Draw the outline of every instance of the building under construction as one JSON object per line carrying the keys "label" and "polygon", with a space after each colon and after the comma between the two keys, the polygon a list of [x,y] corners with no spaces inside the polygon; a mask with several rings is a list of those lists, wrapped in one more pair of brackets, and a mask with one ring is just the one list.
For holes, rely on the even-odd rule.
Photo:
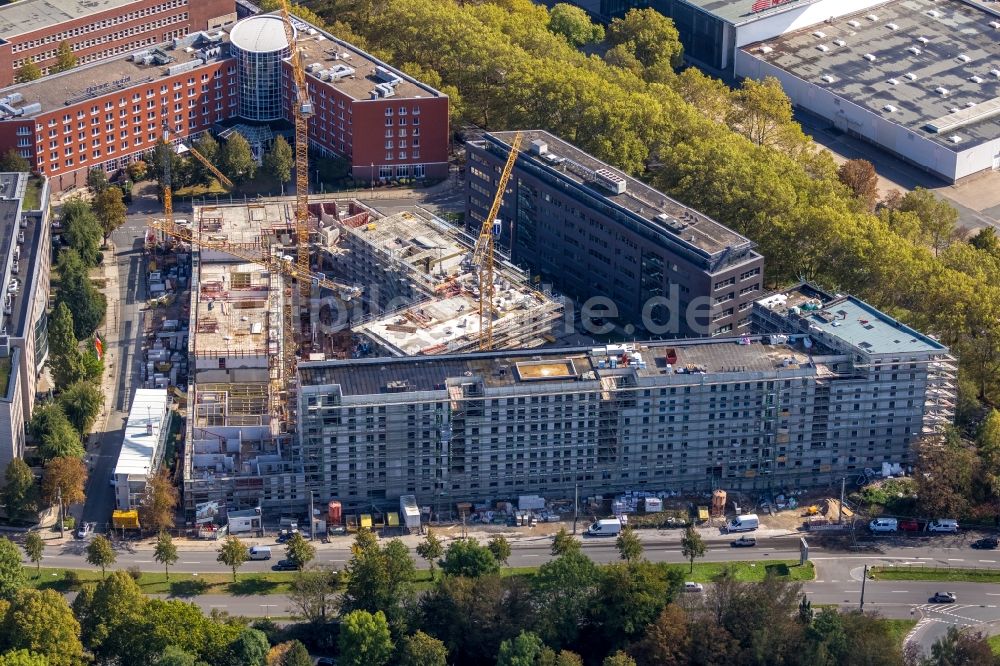
{"label": "building under construction", "polygon": [[[296,362],[351,358],[359,353],[396,356],[465,351],[478,348],[478,276],[471,262],[471,240],[457,229],[407,213],[383,217],[355,202],[320,201],[310,205],[309,231],[314,243],[313,267],[337,289],[313,289],[313,297],[303,300],[284,273],[296,256],[293,201],[275,198],[244,205],[195,207],[191,220],[177,220],[192,248],[187,436],[184,454],[184,505],[191,516],[199,504],[218,502],[233,510],[261,507],[268,512],[300,512],[309,500],[304,474],[319,453],[303,453],[290,406],[296,405]],[[549,342],[563,307],[549,295],[532,289],[522,273],[503,263],[495,273],[494,346],[498,348],[529,348]]]}

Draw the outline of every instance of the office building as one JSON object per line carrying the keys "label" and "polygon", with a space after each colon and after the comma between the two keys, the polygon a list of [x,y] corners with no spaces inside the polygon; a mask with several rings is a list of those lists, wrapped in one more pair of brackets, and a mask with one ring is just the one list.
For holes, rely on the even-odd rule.
{"label": "office building", "polygon": [[[615,305],[617,316],[609,314],[605,323],[617,325],[626,335],[652,335],[669,337],[738,334],[748,330],[749,311],[762,286],[764,260],[747,238],[546,132],[534,130],[523,132],[523,141],[499,215],[502,226],[498,243],[510,252],[512,262],[527,269],[542,283],[547,283],[576,300],[578,310],[596,297]],[[499,176],[510,150],[514,132],[496,132],[468,144],[466,225],[469,233],[477,234],[492,202]]]}
{"label": "office building", "polygon": [[702,492],[717,488],[745,491],[777,491],[821,486],[864,475],[886,463],[903,466],[912,463],[911,445],[917,438],[936,431],[953,417],[954,363],[945,347],[852,297],[834,297],[804,285],[764,298],[755,305],[762,328],[781,331],[755,337],[650,342],[594,347],[304,363],[300,366],[299,424],[306,485],[324,499],[335,498],[357,507],[414,493],[422,504],[496,500],[526,494],[569,498],[578,484],[581,495],[633,490]]}
{"label": "office building", "polygon": [[48,202],[49,194],[47,181],[25,173],[1,173],[0,178],[0,282],[3,305],[0,315],[0,475],[14,457],[23,457],[26,427],[31,418],[41,375],[48,357],[47,314],[50,284],[51,233]]}
{"label": "office building", "polygon": [[[65,72],[0,90],[0,152],[12,148],[32,163],[36,171],[49,177],[55,191],[84,186],[88,171],[98,168],[113,172],[145,157],[163,137],[164,125],[170,128],[173,142],[189,140],[206,131],[221,132],[236,125],[267,130],[275,118],[290,118],[291,70],[285,55],[288,47],[280,21],[271,16],[253,16],[224,29],[196,32],[147,46]],[[448,128],[448,97],[356,48],[295,19],[299,45],[309,63],[309,87],[316,112],[310,122],[310,142],[320,153],[340,155],[352,161],[355,178],[425,178],[447,176]]]}
{"label": "office building", "polygon": [[756,39],[736,51],[735,75],[752,78],[776,77],[793,103],[823,117],[839,130],[868,141],[914,165],[952,183],[985,171],[1000,169],[1000,13],[989,11],[982,6],[957,0],[895,0],[868,10],[846,15],[776,37]]}
{"label": "office building", "polygon": [[44,74],[50,73],[56,64],[59,44],[66,41],[81,65],[162,43],[194,32],[219,28],[237,20],[234,0],[208,0],[196,2],[184,0],[22,0],[0,7],[0,86],[8,86],[14,83],[16,72],[28,60],[34,62]]}

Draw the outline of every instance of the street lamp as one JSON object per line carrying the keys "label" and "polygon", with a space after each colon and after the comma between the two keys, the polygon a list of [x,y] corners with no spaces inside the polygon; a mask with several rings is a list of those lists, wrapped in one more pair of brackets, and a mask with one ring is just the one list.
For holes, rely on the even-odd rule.
{"label": "street lamp", "polygon": [[370,165],[371,187],[372,192],[372,196],[374,196],[375,174],[373,161]]}

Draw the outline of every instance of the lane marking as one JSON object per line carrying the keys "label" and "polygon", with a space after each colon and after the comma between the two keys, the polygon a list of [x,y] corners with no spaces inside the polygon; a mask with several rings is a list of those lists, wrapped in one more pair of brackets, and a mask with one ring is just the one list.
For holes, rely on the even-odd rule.
{"label": "lane marking", "polygon": [[889,592],[894,593],[909,593],[909,591],[907,590],[892,590]]}
{"label": "lane marking", "polygon": [[947,561],[953,561],[962,562],[966,560],[959,558],[958,558],[947,558]]}
{"label": "lane marking", "polygon": [[202,564],[199,562],[190,562],[184,561],[180,563],[183,564],[187,564],[191,565],[196,564]]}
{"label": "lane marking", "polygon": [[138,560],[137,560],[134,562],[140,564],[147,563],[152,563],[152,561]]}
{"label": "lane marking", "polygon": [[994,560],[989,560],[981,559],[977,561],[981,563],[996,563],[996,561]]}

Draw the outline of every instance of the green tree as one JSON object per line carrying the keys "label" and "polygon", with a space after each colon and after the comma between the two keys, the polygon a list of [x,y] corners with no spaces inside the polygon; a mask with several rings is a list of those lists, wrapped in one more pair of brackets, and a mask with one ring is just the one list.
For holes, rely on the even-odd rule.
{"label": "green tree", "polygon": [[83,663],[83,649],[79,638],[80,626],[63,596],[52,590],[36,590],[25,588],[16,594],[4,612],[0,613],[0,641],[10,651],[25,650],[44,657],[48,666],[77,666]]}
{"label": "green tree", "polygon": [[36,407],[29,426],[29,431],[32,437],[39,445],[39,453],[43,460],[50,461],[59,458],[82,458],[85,452],[81,443],[79,434],[74,428],[58,404],[46,404]]}
{"label": "green tree", "polygon": [[653,622],[671,598],[676,579],[683,585],[683,573],[675,568],[670,571],[677,579],[664,576],[656,566],[648,562],[641,561],[632,563],[620,563],[601,567],[596,596],[591,608],[591,621],[603,639],[612,645],[637,638],[648,625]]}
{"label": "green tree", "polygon": [[26,580],[24,570],[21,563],[21,553],[15,544],[6,537],[0,537],[0,599],[12,599],[15,595],[25,584]]}
{"label": "green tree", "polygon": [[227,140],[220,153],[221,170],[232,180],[237,183],[253,179],[257,166],[248,142],[242,135],[234,132]]}
{"label": "green tree", "polygon": [[611,655],[610,655],[603,660],[602,666],[637,666],[636,661],[624,651],[619,651]]}
{"label": "green tree", "polygon": [[589,43],[602,41],[604,37],[604,30],[602,26],[593,23],[586,11],[576,6],[565,3],[557,3],[550,11],[549,16],[548,29],[555,34],[561,35],[572,45],[577,47]]}
{"label": "green tree", "polygon": [[63,504],[63,516],[67,515],[68,507],[72,504],[82,502],[85,498],[85,489],[87,478],[87,469],[80,457],[73,456],[69,457],[57,457],[50,460],[44,468],[42,486],[43,498],[50,504],[55,503],[60,496]]}
{"label": "green tree", "polygon": [[28,160],[20,155],[15,149],[11,148],[6,151],[0,158],[0,171],[7,172],[28,172],[32,171],[31,166]]}
{"label": "green tree", "polygon": [[487,548],[492,554],[495,560],[502,566],[507,566],[508,561],[512,553],[512,548],[510,542],[501,534],[490,539],[487,544]]}
{"label": "green tree", "polygon": [[8,652],[0,655],[0,666],[49,666],[49,661],[45,656],[36,654],[24,649]]}
{"label": "green tree", "polygon": [[101,568],[103,579],[105,576],[106,567],[111,566],[117,561],[117,554],[108,539],[102,535],[95,535],[90,541],[86,548],[86,561],[93,566],[97,566]]}
{"label": "green tree", "polygon": [[291,177],[291,172],[294,165],[294,155],[292,149],[282,135],[278,135],[273,142],[270,150],[264,155],[262,160],[265,171],[275,178],[279,183],[283,184],[289,181]]}
{"label": "green tree", "polygon": [[326,621],[328,609],[332,608],[337,578],[336,572],[327,567],[320,566],[298,571],[292,583],[289,598],[299,615],[310,622],[322,623]]}
{"label": "green tree", "polygon": [[558,652],[546,646],[542,651],[537,662],[539,666],[584,666],[583,659],[576,653],[566,650],[562,650]]}
{"label": "green tree", "polygon": [[157,666],[196,666],[197,659],[196,656],[186,652],[177,646],[169,645],[164,650],[156,662]]}
{"label": "green tree", "polygon": [[417,554],[428,562],[431,579],[434,580],[435,566],[435,562],[442,557],[444,551],[443,544],[428,526],[427,532],[424,538],[416,547]]}
{"label": "green tree", "polygon": [[571,552],[579,551],[581,547],[580,542],[563,526],[554,536],[550,554],[557,557],[565,555]]}
{"label": "green tree", "polygon": [[296,532],[292,536],[286,543],[286,558],[292,561],[298,569],[302,569],[315,558],[316,550],[314,546],[303,537],[300,533]]}
{"label": "green tree", "polygon": [[[607,30],[607,41],[612,46],[624,46],[645,67],[649,80],[667,80],[673,68],[681,66],[682,61],[683,47],[680,42],[679,35],[672,20],[653,9],[632,9],[622,18],[614,19]],[[649,78],[649,73],[654,73],[653,77]]]}
{"label": "green tree", "polygon": [[78,381],[66,387],[59,396],[57,403],[80,437],[86,436],[90,431],[98,415],[103,404],[104,397],[98,387],[85,381]]}
{"label": "green tree", "polygon": [[106,172],[101,168],[93,168],[88,172],[87,181],[87,186],[95,196],[104,192],[109,186],[108,178]]}
{"label": "green tree", "polygon": [[922,229],[930,245],[934,251],[935,257],[954,240],[958,218],[958,211],[946,201],[937,197],[930,191],[922,187],[918,187],[901,197],[897,209],[904,212],[912,212],[919,218]]}
{"label": "green tree", "polygon": [[629,526],[623,526],[616,540],[616,546],[622,559],[628,562],[632,562],[642,557],[643,548],[640,539],[634,529]]}
{"label": "green tree", "polygon": [[365,610],[371,613],[383,611],[397,635],[404,633],[407,616],[406,609],[413,597],[412,581],[415,574],[415,566],[406,546],[397,539],[393,539],[384,547],[380,548],[376,539],[368,530],[362,530],[358,534],[352,548],[353,554],[342,573],[345,584],[341,602],[341,613],[347,613],[356,610]]}
{"label": "green tree", "polygon": [[297,640],[294,640],[286,653],[283,658],[280,666],[313,666],[313,661],[307,649],[303,643]]}
{"label": "green tree", "polygon": [[[97,328],[104,316],[106,309],[105,297],[98,291],[89,278],[88,269],[77,251],[71,248],[61,250],[57,265],[60,281],[56,299],[57,304],[64,303],[68,308],[72,316],[75,336],[78,340],[90,337]],[[94,244],[95,252],[100,239],[100,230],[94,219]]]}
{"label": "green tree", "polygon": [[77,59],[73,52],[70,44],[64,40],[59,43],[57,51],[57,60],[56,64],[52,69],[53,72],[63,72],[77,67]]}
{"label": "green tree", "polygon": [[707,549],[706,545],[700,535],[693,526],[689,525],[686,529],[681,542],[682,549],[681,550],[683,556],[689,560],[690,565],[689,572],[693,572],[693,563],[696,558],[704,557]]}
{"label": "green tree", "polygon": [[688,614],[680,607],[674,604],[668,604],[653,623],[648,626],[642,639],[631,651],[639,664],[656,664],[660,666],[685,666],[691,662],[690,646],[691,642]]}
{"label": "green tree", "polygon": [[[99,222],[103,235],[103,239],[105,243],[112,232],[125,223],[127,213],[122,190],[118,187],[106,187],[95,197],[93,206],[94,212]],[[103,170],[95,170],[103,174]]]}
{"label": "green tree", "polygon": [[221,547],[217,557],[217,561],[231,568],[233,576],[233,582],[237,581],[237,569],[245,563],[249,558],[249,550],[245,544],[239,539],[233,536],[228,536]]}
{"label": "green tree", "polygon": [[36,564],[36,577],[40,576],[40,564],[43,558],[45,547],[44,541],[37,531],[29,531],[25,538],[24,549],[29,561]]}
{"label": "green tree", "polygon": [[245,626],[229,647],[229,663],[233,666],[264,666],[267,653],[270,647],[266,636],[262,631]]}
{"label": "green tree", "polygon": [[17,70],[16,79],[17,83],[24,83],[36,80],[41,78],[42,74],[41,70],[35,62],[28,60]]}
{"label": "green tree", "polygon": [[593,561],[576,548],[541,566],[532,581],[532,594],[536,608],[536,621],[537,631],[546,644],[556,648],[576,644],[582,630],[586,626],[589,613],[597,594],[600,571]]}
{"label": "green tree", "polygon": [[444,558],[441,562],[442,571],[446,574],[453,576],[477,577],[499,573],[500,565],[489,548],[481,545],[473,538],[462,538],[451,542],[447,547]]}
{"label": "green tree", "polygon": [[497,666],[534,666],[541,655],[544,645],[539,637],[533,633],[522,631],[516,638],[506,640],[501,644],[497,659]]}
{"label": "green tree", "polygon": [[[126,571],[113,571],[98,583],[84,586],[73,601],[73,611],[80,623],[80,636],[85,647],[93,652],[97,663],[116,663],[122,666],[138,666],[153,660],[149,649],[154,641],[156,629],[145,622],[152,607],[135,580]],[[110,544],[102,537],[95,537],[94,541],[103,540],[110,551]],[[167,646],[161,644],[156,647],[161,650]]]}
{"label": "green tree", "polygon": [[2,489],[2,499],[8,518],[15,519],[26,513],[37,511],[37,488],[34,475],[22,458],[13,458],[6,468],[4,477],[5,481]]}
{"label": "green tree", "polygon": [[400,644],[398,666],[447,666],[448,651],[443,642],[421,631],[417,631],[413,635],[404,637]]}
{"label": "green tree", "polygon": [[158,536],[154,549],[154,560],[159,563],[164,565],[165,571],[165,579],[169,581],[169,567],[176,563],[178,559],[178,551],[169,533],[165,531],[161,531]]}
{"label": "green tree", "polygon": [[385,615],[380,611],[373,614],[363,610],[357,610],[349,613],[342,619],[339,637],[340,662],[346,666],[383,666],[390,661],[393,651],[393,644]]}
{"label": "green tree", "polygon": [[48,332],[49,348],[49,357],[48,364],[57,388],[62,389],[83,378],[85,369],[78,342],[74,332],[73,318],[70,310],[66,303],[62,302],[55,307],[49,320]]}
{"label": "green tree", "polygon": [[126,168],[126,172],[129,179],[133,182],[139,182],[146,179],[148,176],[148,166],[146,162],[142,160],[136,160],[128,165]]}
{"label": "green tree", "polygon": [[967,492],[973,485],[973,480],[979,472],[980,461],[974,449],[960,439],[957,433],[950,431],[945,436],[921,438],[915,445],[916,457],[914,478],[916,482],[918,510],[924,515],[937,516],[964,515],[970,505]]}
{"label": "green tree", "polygon": [[733,94],[733,107],[727,120],[730,127],[747,138],[757,146],[773,146],[778,144],[784,130],[792,124],[792,106],[779,81],[773,77],[768,77],[761,81],[749,78],[744,80],[740,89]]}

